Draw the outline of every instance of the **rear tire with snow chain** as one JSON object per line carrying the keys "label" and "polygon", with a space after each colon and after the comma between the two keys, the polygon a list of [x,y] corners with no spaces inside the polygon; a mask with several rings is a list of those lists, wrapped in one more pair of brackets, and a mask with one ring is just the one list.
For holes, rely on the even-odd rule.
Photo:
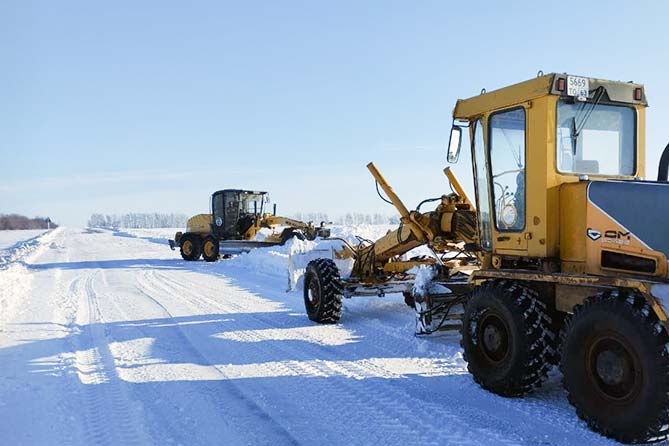
{"label": "rear tire with snow chain", "polygon": [[583,304],[576,307],[574,315],[568,323],[562,349],[561,367],[564,377],[563,384],[568,393],[569,400],[575,407],[578,415],[594,430],[623,443],[633,443],[663,440],[669,433],[669,352],[667,348],[669,337],[645,298],[639,294],[614,291],[607,291],[589,299]]}
{"label": "rear tire with snow chain", "polygon": [[475,381],[484,388],[497,394],[505,396],[517,396],[526,394],[539,387],[545,378],[550,367],[549,359],[553,353],[554,335],[551,329],[551,321],[547,315],[544,303],[538,300],[536,292],[522,283],[506,280],[495,280],[486,282],[476,288],[466,305],[461,332],[461,345],[464,350],[464,358]]}
{"label": "rear tire with snow chain", "polygon": [[304,294],[305,308],[309,319],[320,323],[329,324],[338,322],[341,317],[343,290],[339,271],[333,260],[320,258],[309,262],[307,267],[304,279]]}

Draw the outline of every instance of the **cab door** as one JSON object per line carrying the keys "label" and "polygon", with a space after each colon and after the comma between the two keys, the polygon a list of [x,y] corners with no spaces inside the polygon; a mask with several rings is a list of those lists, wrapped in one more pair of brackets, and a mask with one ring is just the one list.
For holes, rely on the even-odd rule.
{"label": "cab door", "polygon": [[219,191],[212,194],[212,230],[214,235],[219,238],[223,238],[225,217],[224,212],[224,192]]}
{"label": "cab door", "polygon": [[240,193],[236,191],[229,191],[225,193],[224,205],[225,209],[224,214],[224,233],[226,238],[236,238],[240,236],[239,222],[243,204]]}
{"label": "cab door", "polygon": [[525,236],[526,216],[526,121],[526,111],[524,107],[520,106],[490,114],[488,118],[488,146],[489,176],[492,207],[492,235],[495,253],[519,255],[521,251],[527,251],[528,242]]}

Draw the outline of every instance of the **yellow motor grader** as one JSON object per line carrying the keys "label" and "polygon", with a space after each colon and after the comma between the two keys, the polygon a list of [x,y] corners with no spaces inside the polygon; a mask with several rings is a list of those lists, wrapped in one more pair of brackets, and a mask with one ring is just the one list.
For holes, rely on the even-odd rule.
{"label": "yellow motor grader", "polygon": [[[417,311],[418,333],[429,333],[446,326],[459,325],[465,361],[477,384],[504,397],[525,395],[541,385],[552,365],[559,363],[570,402],[592,429],[624,443],[666,439],[669,432],[669,237],[665,226],[669,218],[669,185],[667,181],[669,145],[662,156],[657,182],[644,180],[646,98],[643,85],[564,74],[540,74],[537,78],[456,102],[447,157],[449,162],[457,162],[464,134],[468,132],[476,199],[470,199],[449,168],[445,169],[452,191],[433,200],[438,204],[433,211],[408,210],[372,163],[367,167],[401,216],[400,227],[376,241],[344,246],[334,257],[355,259],[351,273],[343,278],[333,259],[315,259],[308,264],[304,280],[304,299],[308,318],[321,323],[336,323],[341,317],[342,297],[402,291]],[[403,255],[419,245],[431,248],[434,257],[406,259]]]}
{"label": "yellow motor grader", "polygon": [[[196,261],[202,256],[206,262],[216,261],[220,255],[228,255],[248,251],[254,248],[272,246],[282,244],[294,237],[312,240],[317,237],[330,237],[330,229],[325,227],[323,221],[318,228],[312,224],[276,215],[276,204],[272,213],[265,213],[265,207],[268,202],[268,192],[233,189],[225,189],[213,193],[211,199],[211,214],[199,214],[189,218],[185,232],[176,232],[174,240],[169,240],[170,249],[174,250],[178,245],[183,260]],[[284,227],[282,231],[271,234],[261,241],[254,240],[258,232],[263,228],[273,229],[279,227]]]}

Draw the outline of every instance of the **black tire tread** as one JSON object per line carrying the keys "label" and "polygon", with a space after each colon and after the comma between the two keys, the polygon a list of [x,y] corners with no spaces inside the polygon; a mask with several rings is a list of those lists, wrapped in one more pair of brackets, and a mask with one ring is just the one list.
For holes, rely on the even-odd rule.
{"label": "black tire tread", "polygon": [[307,311],[310,319],[323,324],[331,324],[336,323],[340,320],[342,312],[342,308],[343,288],[339,271],[333,260],[321,258],[310,261],[307,267],[307,272],[305,278],[304,290],[305,306],[307,302],[308,285],[307,280],[319,280],[321,289],[320,307],[315,314],[311,314]]}
{"label": "black tire tread", "polygon": [[[523,366],[518,368],[518,373],[507,378],[503,384],[489,385],[476,374],[472,366],[465,347],[465,324],[461,329],[461,344],[464,359],[467,363],[468,370],[473,376],[475,382],[485,389],[503,396],[521,396],[529,393],[541,386],[552,366],[550,359],[555,356],[556,337],[551,328],[551,320],[546,311],[546,305],[538,297],[537,292],[525,284],[520,282],[508,280],[492,280],[484,283],[474,290],[472,297],[479,293],[490,293],[499,299],[515,313],[521,315],[523,331],[527,341],[527,349]],[[469,299],[468,306],[473,300]]]}
{"label": "black tire tread", "polygon": [[[664,396],[664,406],[654,419],[650,420],[634,434],[618,432],[615,428],[602,426],[593,418],[584,412],[570,391],[568,384],[563,377],[563,384],[569,401],[575,408],[578,416],[587,423],[591,429],[608,437],[624,443],[638,443],[664,441],[669,437],[669,336],[651,307],[643,296],[635,292],[621,292],[617,290],[607,290],[587,299],[582,304],[575,306],[573,315],[566,320],[565,328],[561,333],[562,338],[561,350],[566,347],[566,340],[573,325],[577,322],[578,318],[595,307],[605,306],[614,311],[621,311],[633,319],[645,333],[645,338],[654,344],[653,349],[657,354],[661,369],[665,370],[664,388],[656,391]],[[560,354],[564,360],[566,353],[562,350]],[[560,367],[564,376],[564,361]]]}

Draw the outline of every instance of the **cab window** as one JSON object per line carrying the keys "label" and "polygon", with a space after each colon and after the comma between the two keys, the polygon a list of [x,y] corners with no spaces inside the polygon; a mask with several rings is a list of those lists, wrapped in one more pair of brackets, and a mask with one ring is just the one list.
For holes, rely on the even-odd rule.
{"label": "cab window", "polygon": [[491,185],[493,200],[495,227],[500,231],[521,231],[525,226],[525,150],[526,120],[524,107],[495,113],[489,118],[489,135],[491,178]]}
{"label": "cab window", "polygon": [[636,154],[635,134],[636,120],[635,110],[629,106],[595,103],[597,102],[573,102],[562,98],[557,105],[557,159],[558,171],[565,173],[609,175],[610,176],[630,176],[635,174]]}
{"label": "cab window", "polygon": [[489,251],[492,249],[492,231],[490,213],[490,195],[488,185],[488,170],[486,160],[486,156],[483,127],[481,119],[477,119],[474,124],[473,133],[473,159],[476,185],[475,189],[480,213],[479,223],[480,241],[482,249]]}
{"label": "cab window", "polygon": [[[224,213],[224,203],[223,194],[219,193],[219,194],[214,195],[213,204],[213,213],[215,218],[218,217],[222,217]],[[216,221],[217,227],[221,225],[217,222]]]}

